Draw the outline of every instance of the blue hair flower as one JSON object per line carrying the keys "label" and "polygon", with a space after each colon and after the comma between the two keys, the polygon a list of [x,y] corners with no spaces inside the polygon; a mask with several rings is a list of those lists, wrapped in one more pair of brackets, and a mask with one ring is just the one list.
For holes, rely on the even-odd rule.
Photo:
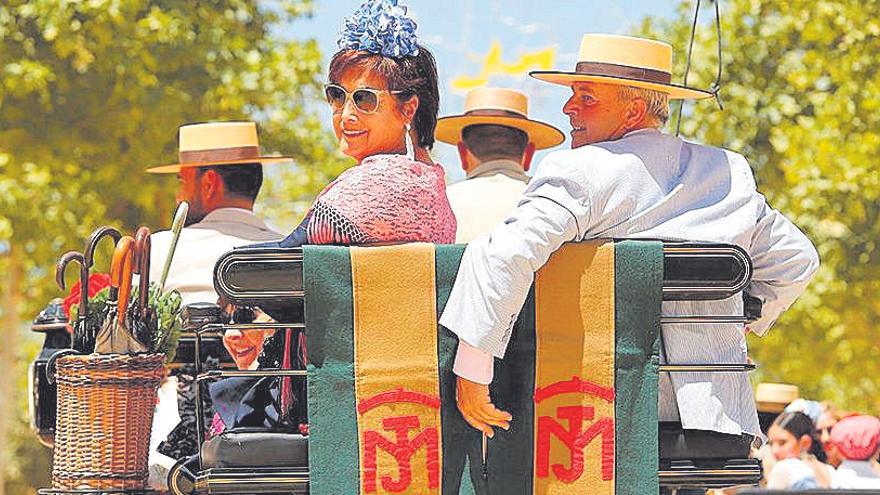
{"label": "blue hair flower", "polygon": [[417,26],[414,20],[407,15],[407,8],[398,4],[398,0],[366,0],[351,16],[345,18],[337,43],[340,49],[361,50],[380,55],[395,58],[419,55],[416,31]]}

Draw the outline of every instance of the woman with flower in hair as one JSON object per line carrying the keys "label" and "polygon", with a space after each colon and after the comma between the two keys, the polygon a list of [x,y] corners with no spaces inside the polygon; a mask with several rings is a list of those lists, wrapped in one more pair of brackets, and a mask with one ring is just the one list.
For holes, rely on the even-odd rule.
{"label": "woman with flower in hair", "polygon": [[439,105],[438,77],[434,56],[416,40],[416,24],[407,14],[407,9],[395,0],[367,0],[352,16],[345,19],[338,42],[340,50],[331,59],[325,97],[331,109],[333,126],[341,151],[357,161],[357,165],[343,173],[320,193],[302,223],[280,243],[260,245],[290,247],[306,244],[359,244],[401,242],[453,243],[455,238],[456,221],[446,196],[443,168],[433,162],[428,152],[432,148]]}
{"label": "woman with flower in hair", "polygon": [[[337,244],[341,245],[404,242],[453,243],[455,238],[456,221],[446,195],[443,168],[432,161],[428,151],[432,147],[439,105],[438,77],[434,57],[417,41],[415,23],[395,0],[367,0],[352,16],[345,19],[338,42],[340,49],[331,60],[325,95],[332,112],[333,127],[342,152],[356,160],[358,164],[343,173],[320,193],[301,224],[281,242],[260,244],[249,247],[295,247],[307,244]],[[215,422],[214,434],[229,426],[252,426],[275,427],[284,415],[279,414],[282,392],[267,379],[215,382],[210,389],[216,409],[224,412],[224,420]],[[259,360],[259,368],[282,367],[286,332],[279,332],[267,339]],[[306,356],[296,356],[302,362]]]}

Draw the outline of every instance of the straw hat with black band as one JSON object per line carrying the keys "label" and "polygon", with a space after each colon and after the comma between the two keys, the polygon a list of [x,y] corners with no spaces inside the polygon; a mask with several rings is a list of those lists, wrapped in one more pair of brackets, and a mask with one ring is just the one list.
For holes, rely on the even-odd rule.
{"label": "straw hat with black band", "polygon": [[528,101],[526,95],[515,90],[496,88],[478,88],[469,92],[465,99],[465,110],[463,114],[443,117],[438,119],[434,137],[439,141],[455,145],[462,140],[462,132],[466,127],[483,124],[505,126],[521,130],[526,133],[536,149],[545,149],[558,145],[564,141],[564,134],[558,129],[548,124],[528,118]]}
{"label": "straw hat with black band", "polygon": [[262,156],[260,150],[256,123],[243,121],[241,122],[214,122],[185,124],[179,127],[178,136],[179,163],[154,167],[147,169],[148,173],[176,173],[183,168],[248,164],[253,163],[266,164],[290,161],[292,157],[280,156]]}
{"label": "straw hat with black band", "polygon": [[713,97],[711,92],[672,83],[672,48],[669,44],[654,40],[624,36],[601,34],[585,34],[582,39],[577,63],[574,71],[531,71],[530,76],[551,83],[569,86],[576,82],[591,82],[622,85],[662,92],[667,94],[670,99],[700,99]]}

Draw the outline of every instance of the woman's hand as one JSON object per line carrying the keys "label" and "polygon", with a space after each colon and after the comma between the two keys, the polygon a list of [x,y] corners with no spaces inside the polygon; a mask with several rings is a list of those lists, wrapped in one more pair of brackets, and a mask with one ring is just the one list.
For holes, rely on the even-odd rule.
{"label": "woman's hand", "polygon": [[457,377],[456,395],[458,408],[464,418],[471,426],[480,431],[490,438],[494,436],[493,426],[509,429],[509,423],[512,417],[509,413],[499,410],[491,403],[488,386],[465,379],[461,377]]}

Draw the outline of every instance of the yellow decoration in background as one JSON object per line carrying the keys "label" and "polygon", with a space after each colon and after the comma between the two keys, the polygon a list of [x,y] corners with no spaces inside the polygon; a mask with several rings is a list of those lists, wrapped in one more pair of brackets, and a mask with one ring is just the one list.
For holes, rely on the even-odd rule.
{"label": "yellow decoration in background", "polygon": [[477,55],[468,55],[474,60],[483,64],[479,74],[473,77],[464,75],[456,77],[451,84],[453,89],[467,91],[487,84],[492,75],[508,75],[518,77],[524,77],[529,70],[550,70],[554,65],[556,48],[552,46],[535,51],[522,54],[517,60],[511,63],[505,63],[502,59],[502,48],[500,42],[496,40],[491,43],[488,53],[482,58]]}

